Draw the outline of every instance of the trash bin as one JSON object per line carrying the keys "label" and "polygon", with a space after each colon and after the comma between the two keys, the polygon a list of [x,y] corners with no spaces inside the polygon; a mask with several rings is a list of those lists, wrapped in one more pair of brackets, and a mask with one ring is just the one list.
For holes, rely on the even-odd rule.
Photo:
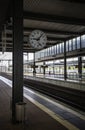
{"label": "trash bin", "polygon": [[19,122],[25,122],[25,117],[26,107],[26,103],[24,102],[19,102],[17,103],[16,104],[16,121]]}

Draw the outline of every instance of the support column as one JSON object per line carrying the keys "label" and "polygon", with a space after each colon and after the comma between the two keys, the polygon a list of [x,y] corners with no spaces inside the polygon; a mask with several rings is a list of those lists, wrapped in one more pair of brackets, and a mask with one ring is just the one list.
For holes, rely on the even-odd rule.
{"label": "support column", "polygon": [[23,0],[13,0],[13,8],[12,6],[13,10],[13,76],[12,74],[13,78],[13,82],[12,95],[12,122],[15,123],[16,121],[16,111],[15,106],[17,102],[22,102],[23,100]]}
{"label": "support column", "polygon": [[43,63],[43,73],[45,77],[45,67],[46,69],[45,60]]}
{"label": "support column", "polygon": [[34,53],[34,60],[33,71],[33,76],[36,76],[36,70],[35,59],[35,51]]}
{"label": "support column", "polygon": [[54,63],[54,59],[53,62],[53,74],[55,78],[55,70]]}
{"label": "support column", "polygon": [[[81,80],[82,76],[82,57],[80,55],[78,58],[78,71],[79,77]],[[82,47],[81,46],[82,46],[81,43],[81,35],[80,37],[80,52]]]}
{"label": "support column", "polygon": [[66,58],[66,40],[64,43],[64,77],[65,81],[67,77],[67,71]]}
{"label": "support column", "polygon": [[79,78],[82,78],[82,57],[79,56],[78,59],[78,68]]}

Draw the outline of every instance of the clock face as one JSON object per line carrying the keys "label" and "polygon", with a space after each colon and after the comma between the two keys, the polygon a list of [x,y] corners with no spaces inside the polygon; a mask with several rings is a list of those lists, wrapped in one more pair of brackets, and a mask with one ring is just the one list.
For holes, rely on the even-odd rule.
{"label": "clock face", "polygon": [[29,36],[29,42],[33,48],[37,49],[41,49],[46,46],[47,38],[44,32],[40,30],[36,30],[32,31],[32,32]]}

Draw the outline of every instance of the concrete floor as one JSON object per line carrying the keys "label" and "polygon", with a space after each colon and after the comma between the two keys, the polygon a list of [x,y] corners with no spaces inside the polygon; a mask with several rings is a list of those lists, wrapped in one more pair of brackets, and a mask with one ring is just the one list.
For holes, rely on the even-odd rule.
{"label": "concrete floor", "polygon": [[0,129],[3,130],[67,130],[67,128],[66,128],[58,122],[52,118],[47,114],[41,110],[29,101],[28,100],[24,98],[24,101],[27,103],[26,108],[26,119],[25,123],[21,123],[13,124],[11,122],[11,111],[10,106],[11,92],[12,94],[11,90],[12,91],[10,87],[2,81],[0,79]]}

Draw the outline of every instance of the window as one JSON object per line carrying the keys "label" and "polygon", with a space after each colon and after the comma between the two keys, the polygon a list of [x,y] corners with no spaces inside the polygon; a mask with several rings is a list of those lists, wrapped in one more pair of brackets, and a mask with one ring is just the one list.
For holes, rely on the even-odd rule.
{"label": "window", "polygon": [[50,46],[49,51],[50,56],[51,54],[51,50],[52,48]]}
{"label": "window", "polygon": [[56,44],[54,47],[54,55],[56,55]]}
{"label": "window", "polygon": [[85,35],[81,36],[81,47],[84,48],[85,48]]}
{"label": "window", "polygon": [[44,51],[41,51],[41,58],[44,57]]}
{"label": "window", "polygon": [[74,37],[73,42],[73,50],[77,49],[76,48],[76,39]]}
{"label": "window", "polygon": [[61,53],[60,52],[60,48],[58,43],[57,48],[57,54]]}
{"label": "window", "polygon": [[61,43],[59,44],[60,48],[60,54],[62,52],[61,49]]}
{"label": "window", "polygon": [[55,50],[54,52],[54,46],[52,46],[52,54],[50,55],[54,55]]}
{"label": "window", "polygon": [[44,50],[45,56],[47,56],[47,49]]}
{"label": "window", "polygon": [[69,51],[72,51],[72,42],[73,41],[69,40]]}
{"label": "window", "polygon": [[64,41],[61,45],[61,53],[64,53]]}
{"label": "window", "polygon": [[68,52],[69,51],[68,46],[68,41],[66,41],[66,52]]}
{"label": "window", "polygon": [[80,49],[80,37],[77,37],[77,49]]}
{"label": "window", "polygon": [[48,57],[50,54],[50,48],[48,48]]}

